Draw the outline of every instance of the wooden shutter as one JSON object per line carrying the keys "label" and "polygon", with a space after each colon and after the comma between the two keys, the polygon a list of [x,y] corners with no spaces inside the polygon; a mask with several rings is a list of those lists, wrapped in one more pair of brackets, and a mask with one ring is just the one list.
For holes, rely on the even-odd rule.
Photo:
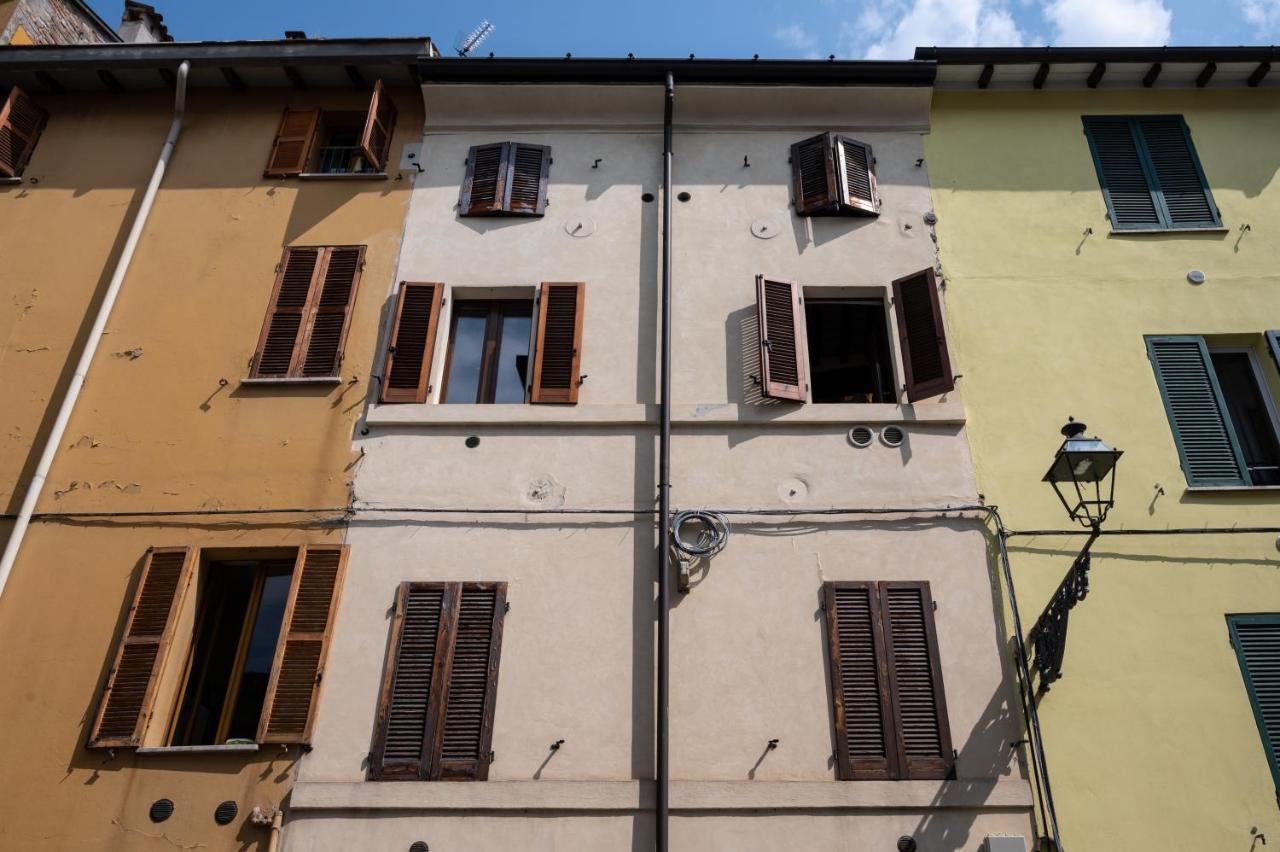
{"label": "wooden shutter", "polygon": [[258,738],[259,743],[307,743],[310,739],[315,705],[323,675],[324,664],[344,576],[348,549],[341,545],[306,545],[299,549],[272,670],[264,702],[264,712],[259,725]]}
{"label": "wooden shutter", "polygon": [[842,780],[885,780],[899,777],[898,752],[894,740],[890,708],[889,677],[881,620],[880,597],[874,584],[870,583],[824,583],[824,603],[828,632],[830,673],[837,747],[838,777]]}
{"label": "wooden shutter", "polygon": [[331,377],[338,373],[364,257],[364,246],[302,247],[285,249],[271,297],[271,306],[261,331],[252,374],[252,378]]}
{"label": "wooden shutter", "polygon": [[468,156],[460,206],[461,215],[466,216],[492,214],[502,212],[506,194],[507,164],[508,145],[503,142],[471,147]]}
{"label": "wooden shutter", "polygon": [[89,748],[112,747],[134,747],[140,744],[154,702],[157,678],[172,642],[175,618],[181,606],[194,569],[194,549],[186,547],[150,548],[145,557],[142,572],[99,706],[88,744]]}
{"label": "wooden shutter", "polygon": [[321,113],[320,109],[285,109],[264,173],[268,177],[281,177],[301,174],[306,169]]}
{"label": "wooden shutter", "polygon": [[892,283],[900,347],[904,368],[907,399],[912,402],[954,390],[954,378],[951,367],[942,311],[935,274],[931,268],[897,280]]}
{"label": "wooden shutter", "polygon": [[382,81],[378,80],[375,84],[361,140],[362,152],[367,161],[379,171],[385,171],[396,119],[398,113],[394,104],[386,93]]}
{"label": "wooden shutter", "polygon": [[503,617],[505,612],[506,583],[492,584],[463,584],[455,611],[450,654],[444,666],[443,720],[437,733],[438,752],[432,778],[487,780],[490,755]]}
{"label": "wooden shutter", "polygon": [[364,246],[327,247],[323,252],[323,263],[313,286],[303,340],[299,348],[304,355],[299,366],[300,375],[304,377],[329,377],[338,375],[358,283],[363,266]]}
{"label": "wooden shutter", "polygon": [[883,582],[879,584],[882,620],[892,697],[893,723],[898,734],[900,778],[944,780],[951,772],[954,759],[949,730],[929,584],[921,582]]}
{"label": "wooden shutter", "polygon": [[401,282],[393,324],[385,359],[380,401],[384,403],[424,403],[428,396],[431,367],[443,297],[444,284],[438,283]]}
{"label": "wooden shutter", "polygon": [[1280,330],[1270,330],[1264,333],[1268,348],[1278,370],[1280,370]]}
{"label": "wooden shutter", "polygon": [[536,351],[531,390],[531,403],[577,403],[579,390],[585,289],[584,283],[543,283],[541,287]]}
{"label": "wooden shutter", "polygon": [[1229,635],[1237,656],[1254,716],[1277,791],[1280,796],[1280,616],[1273,614],[1228,615]]}
{"label": "wooden shutter", "polygon": [[875,172],[875,161],[871,146],[848,137],[837,136],[839,166],[841,179],[841,202],[854,210],[875,215],[879,215],[880,201]]}
{"label": "wooden shutter", "polygon": [[1174,228],[1195,227],[1216,227],[1221,225],[1217,209],[1195,153],[1185,121],[1179,116],[1159,116],[1134,119],[1136,132],[1141,136],[1154,180],[1154,194],[1166,227]]}
{"label": "wooden shutter", "polygon": [[254,361],[253,377],[287,377],[294,373],[297,345],[300,338],[314,280],[320,266],[321,248],[292,248],[285,250],[273,290],[269,309],[260,337]]}
{"label": "wooden shutter", "polygon": [[509,151],[507,158],[509,173],[506,185],[506,197],[503,207],[507,213],[540,216],[545,210],[551,150],[549,146],[520,143],[507,143]]}
{"label": "wooden shutter", "polygon": [[10,91],[0,109],[0,176],[16,177],[21,175],[48,120],[48,113],[15,85]]}
{"label": "wooden shutter", "polygon": [[822,134],[791,145],[791,159],[795,210],[801,216],[835,209],[838,205],[840,196],[839,192],[832,134]]}
{"label": "wooden shutter", "polygon": [[807,394],[807,374],[806,325],[800,286],[790,282],[771,280],[759,275],[756,282],[760,346],[761,380],[763,395],[770,398],[805,401]]}
{"label": "wooden shutter", "polygon": [[1127,118],[1100,119],[1086,118],[1085,127],[1099,180],[1107,206],[1112,228],[1116,230],[1161,228],[1162,224],[1142,153],[1131,123]]}
{"label": "wooden shutter", "polygon": [[1187,481],[1191,486],[1247,485],[1249,481],[1241,449],[1238,445],[1204,340],[1197,336],[1154,336],[1146,338],[1148,354],[1153,366]]}

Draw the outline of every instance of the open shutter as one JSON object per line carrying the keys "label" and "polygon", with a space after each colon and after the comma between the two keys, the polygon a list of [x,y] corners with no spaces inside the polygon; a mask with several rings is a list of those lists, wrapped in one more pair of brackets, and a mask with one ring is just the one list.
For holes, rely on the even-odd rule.
{"label": "open shutter", "polygon": [[839,780],[886,780],[898,777],[897,755],[891,722],[888,668],[881,624],[880,597],[872,583],[824,583],[824,607],[827,619],[830,673],[837,747]]}
{"label": "open shutter", "polygon": [[1278,795],[1280,795],[1280,616],[1273,614],[1228,615],[1229,634],[1239,662],[1250,702]]}
{"label": "open shutter", "polygon": [[157,675],[162,668],[171,643],[176,613],[180,610],[194,567],[194,549],[186,547],[150,549],[146,556],[137,589],[102,697],[87,747],[134,747],[140,744],[154,702]]}
{"label": "open shutter", "polygon": [[1113,230],[1162,228],[1162,222],[1141,148],[1130,119],[1122,118],[1085,118],[1085,129]]}
{"label": "open shutter", "polygon": [[432,773],[432,779],[456,780],[460,779],[487,780],[490,757],[503,619],[505,613],[506,583],[463,583],[453,608],[448,655],[441,672],[443,719],[436,734],[437,751]]}
{"label": "open shutter", "polygon": [[806,327],[800,287],[790,282],[771,280],[759,275],[756,282],[760,347],[761,379],[763,395],[770,398],[805,401],[807,393],[807,355],[805,345]]}
{"label": "open shutter", "polygon": [[1280,330],[1270,330],[1264,333],[1268,348],[1278,370],[1280,370]]}
{"label": "open shutter", "polygon": [[382,686],[371,772],[372,780],[420,780],[428,777],[431,761],[433,734],[439,723],[439,705],[431,702],[433,683],[438,682],[446,654],[440,652],[447,646],[445,614],[453,611],[452,597],[458,594],[457,584],[419,583],[402,583],[398,591]]}
{"label": "open shutter", "polygon": [[397,109],[385,91],[382,80],[376,81],[361,140],[361,148],[365,159],[379,171],[385,171],[397,114]]}
{"label": "open shutter", "polygon": [[299,374],[304,377],[329,377],[338,375],[355,296],[363,266],[364,246],[330,247],[324,250],[324,263],[318,276],[320,292],[312,294],[310,312],[304,327],[304,344],[300,347],[304,353],[299,367]]}
{"label": "open shutter", "polygon": [[1141,135],[1154,179],[1155,196],[1165,220],[1166,227],[1176,228],[1217,227],[1221,224],[1216,206],[1194,150],[1185,121],[1180,116],[1162,116],[1134,119],[1136,130]]}
{"label": "open shutter", "polygon": [[314,708],[322,680],[324,664],[345,571],[347,548],[341,545],[307,545],[300,548],[294,570],[280,638],[264,702],[264,712],[259,725],[258,738],[259,743],[306,743],[310,740]]}
{"label": "open shutter", "polygon": [[834,210],[838,205],[840,195],[838,185],[832,134],[822,134],[791,145],[791,159],[795,210],[800,215],[811,215],[818,212]]}
{"label": "open shutter", "polygon": [[509,149],[508,164],[509,174],[506,186],[506,197],[503,207],[508,213],[541,216],[545,210],[551,150],[549,146],[534,145],[521,143],[508,143]]}
{"label": "open shutter", "polygon": [[509,145],[503,142],[471,147],[468,155],[459,213],[464,216],[492,214],[502,211],[506,193]]}
{"label": "open shutter", "polygon": [[951,772],[954,758],[949,731],[932,605],[928,584],[921,582],[881,582],[880,586],[881,608],[891,689],[894,726],[898,733],[900,777],[908,779],[935,780],[946,779]]}
{"label": "open shutter", "polygon": [[1204,340],[1197,336],[1155,336],[1146,338],[1147,349],[1170,422],[1184,472],[1190,486],[1249,485],[1242,451],[1238,445]]}
{"label": "open shutter", "polygon": [[268,177],[281,177],[301,174],[306,169],[321,113],[320,109],[285,109],[264,173]]}
{"label": "open shutter", "polygon": [[0,109],[0,176],[11,177],[21,176],[48,118],[48,113],[15,85],[10,91]]}
{"label": "open shutter", "polygon": [[530,399],[532,403],[577,403],[580,380],[581,348],[584,309],[585,283],[543,283],[541,287],[536,349]]}
{"label": "open shutter", "polygon": [[871,146],[848,137],[840,136],[837,139],[841,181],[842,203],[855,210],[874,215],[879,215],[880,201],[875,172],[874,155]]}
{"label": "open shutter", "polygon": [[954,390],[954,383],[936,278],[933,269],[926,270],[894,281],[892,285],[900,346],[904,368],[907,399],[912,402]]}
{"label": "open shutter", "polygon": [[273,290],[269,309],[260,337],[254,360],[253,377],[286,377],[292,374],[296,360],[297,344],[301,335],[315,277],[320,266],[321,250],[317,248],[294,248],[285,250]]}
{"label": "open shutter", "polygon": [[380,401],[384,403],[424,403],[428,395],[432,359],[443,298],[444,285],[439,283],[401,282],[393,324],[386,355]]}

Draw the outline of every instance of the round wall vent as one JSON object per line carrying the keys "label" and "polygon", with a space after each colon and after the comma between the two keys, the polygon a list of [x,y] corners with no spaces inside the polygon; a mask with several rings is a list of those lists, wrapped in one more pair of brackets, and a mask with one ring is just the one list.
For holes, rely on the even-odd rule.
{"label": "round wall vent", "polygon": [[881,439],[884,444],[890,447],[897,447],[901,446],[905,439],[905,431],[900,427],[891,425],[884,428],[881,432]]}
{"label": "round wall vent", "polygon": [[872,443],[874,437],[874,433],[868,426],[862,425],[858,425],[849,429],[848,438],[853,447],[864,448],[868,446]]}
{"label": "round wall vent", "polygon": [[149,816],[152,822],[157,823],[163,822],[172,816],[174,809],[174,803],[169,798],[162,798],[155,801],[151,806],[149,812]]}
{"label": "round wall vent", "polygon": [[652,203],[655,199],[655,194],[648,192],[644,192],[641,197],[643,202],[648,203]]}
{"label": "round wall vent", "polygon": [[917,848],[917,842],[912,836],[901,836],[897,842],[897,849],[901,852],[916,852]]}
{"label": "round wall vent", "polygon": [[1196,269],[1192,269],[1187,273],[1187,278],[1190,283],[1198,285],[1203,283],[1206,279],[1205,273],[1203,271]]}
{"label": "round wall vent", "polygon": [[470,436],[465,439],[464,443],[467,448],[475,448],[479,446],[480,440],[478,436]]}
{"label": "round wall vent", "polygon": [[215,810],[214,815],[215,822],[219,825],[226,825],[232,822],[236,817],[238,813],[238,808],[236,803],[231,800],[226,800],[219,804]]}
{"label": "round wall vent", "polygon": [[409,848],[410,852],[429,852],[429,848],[427,843],[423,841],[415,841]]}
{"label": "round wall vent", "polygon": [[691,195],[688,191],[684,191],[677,194],[677,199],[681,202],[687,202],[691,200]]}

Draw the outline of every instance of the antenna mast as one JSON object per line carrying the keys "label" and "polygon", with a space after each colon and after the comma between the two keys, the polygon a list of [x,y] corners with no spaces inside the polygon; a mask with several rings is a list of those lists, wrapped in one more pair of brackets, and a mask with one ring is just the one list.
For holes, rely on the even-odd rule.
{"label": "antenna mast", "polygon": [[465,58],[493,33],[497,27],[485,18],[456,48],[458,56]]}

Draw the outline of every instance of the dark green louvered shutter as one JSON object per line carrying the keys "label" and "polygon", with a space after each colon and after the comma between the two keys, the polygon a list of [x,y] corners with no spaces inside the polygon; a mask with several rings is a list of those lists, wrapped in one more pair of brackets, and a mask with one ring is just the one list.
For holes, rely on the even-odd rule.
{"label": "dark green louvered shutter", "polygon": [[1276,330],[1265,331],[1265,336],[1268,348],[1278,369],[1280,369],[1280,331]]}
{"label": "dark green louvered shutter", "polygon": [[1142,139],[1153,176],[1154,193],[1167,228],[1220,227],[1220,220],[1214,202],[1191,141],[1189,131],[1182,116],[1158,116],[1136,119],[1135,123]]}
{"label": "dark green louvered shutter", "polygon": [[1280,760],[1276,751],[1280,745],[1280,615],[1272,614],[1228,616],[1230,639],[1236,653],[1272,775],[1280,797]]}
{"label": "dark green louvered shutter", "polygon": [[1203,338],[1196,336],[1156,336],[1146,338],[1148,354],[1154,368],[1188,484],[1195,486],[1249,485],[1244,461]]}

